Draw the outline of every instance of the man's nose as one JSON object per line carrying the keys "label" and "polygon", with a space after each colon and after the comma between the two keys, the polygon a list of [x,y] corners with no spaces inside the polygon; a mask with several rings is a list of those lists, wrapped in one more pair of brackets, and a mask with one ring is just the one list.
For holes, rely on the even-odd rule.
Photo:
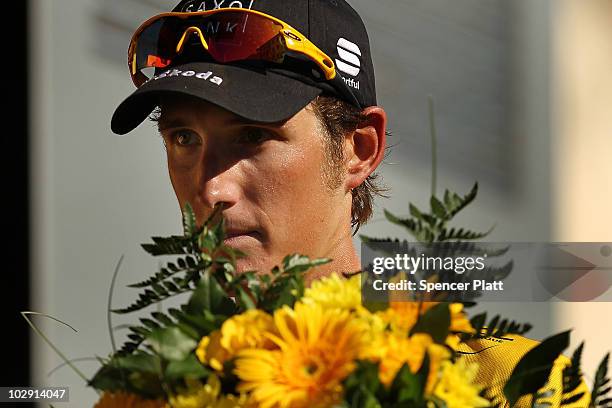
{"label": "man's nose", "polygon": [[235,163],[223,163],[222,161],[213,159],[206,160],[202,167],[202,175],[199,195],[202,201],[208,208],[213,209],[216,205],[223,204],[225,208],[229,208],[238,202],[241,192],[239,181],[239,175],[235,167]]}

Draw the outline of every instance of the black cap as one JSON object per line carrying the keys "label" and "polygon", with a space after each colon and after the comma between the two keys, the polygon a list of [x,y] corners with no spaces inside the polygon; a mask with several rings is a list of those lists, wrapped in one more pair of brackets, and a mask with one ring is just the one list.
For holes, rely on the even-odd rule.
{"label": "black cap", "polygon": [[157,70],[154,77],[134,92],[117,107],[111,121],[111,129],[115,134],[126,134],[143,122],[158,104],[159,97],[165,94],[182,94],[197,97],[217,105],[247,119],[257,122],[271,123],[286,120],[302,109],[317,96],[323,93],[331,94],[364,108],[376,104],[375,78],[367,31],[362,20],[355,10],[344,0],[183,0],[171,11],[176,12],[195,12],[230,7],[246,8],[260,11],[285,21],[306,36],[334,61],[338,75],[335,80],[344,82],[343,86],[350,94],[337,92],[338,86],[333,87],[307,62],[274,67],[249,63],[220,64],[210,59],[185,60],[163,70]]}

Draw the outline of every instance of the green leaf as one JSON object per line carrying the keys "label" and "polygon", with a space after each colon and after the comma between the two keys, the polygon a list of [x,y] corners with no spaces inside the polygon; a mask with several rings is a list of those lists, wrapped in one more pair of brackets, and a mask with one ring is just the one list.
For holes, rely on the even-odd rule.
{"label": "green leaf", "polygon": [[453,228],[448,229],[443,227],[440,232],[440,236],[438,238],[439,241],[460,240],[474,240],[483,238],[490,234],[494,228],[494,226],[485,232],[476,232],[460,228],[459,229]]}
{"label": "green leaf", "polygon": [[285,305],[292,307],[297,299],[302,298],[304,289],[303,284],[298,278],[286,277],[282,279],[278,279],[264,294],[264,297],[261,303],[260,307],[264,310],[271,313],[275,310]]}
{"label": "green leaf", "polygon": [[478,190],[478,183],[475,183],[471,190],[467,195],[462,198],[453,193],[452,197],[450,200],[451,205],[447,205],[447,210],[451,219],[453,217],[468,205],[476,198]]}
{"label": "green leaf", "polygon": [[243,287],[239,286],[236,287],[237,295],[237,299],[245,310],[249,310],[256,309],[257,307],[255,303],[251,297],[246,291]]}
{"label": "green leaf", "polygon": [[423,401],[424,390],[427,378],[415,373],[412,373],[407,363],[404,363],[396,375],[391,386],[391,391],[392,395],[397,397],[396,401],[400,403],[410,403],[415,404]]}
{"label": "green leaf", "polygon": [[134,394],[137,394],[145,398],[149,398],[153,399],[162,398],[165,396],[163,386],[157,373],[142,372],[138,371],[133,371],[128,376],[130,387],[129,391]]}
{"label": "green leaf", "polygon": [[[227,316],[211,314],[209,311],[205,311],[202,315],[195,315],[183,312],[175,313],[172,315],[180,322],[176,325],[182,329],[186,334],[197,340],[203,336],[206,335],[219,328]],[[190,330],[194,330],[197,335],[196,335]],[[188,326],[191,329],[187,329]]]}
{"label": "green leaf", "polygon": [[436,217],[432,215],[428,214],[422,214],[422,217],[427,224],[432,228],[435,228],[438,221]]}
{"label": "green leaf", "polygon": [[194,353],[191,353],[186,359],[179,361],[171,361],[167,366],[165,372],[165,377],[170,380],[177,380],[187,378],[203,378],[209,375],[211,372],[200,363]]}
{"label": "green leaf", "polygon": [[449,209],[455,207],[458,199],[458,196],[456,199],[452,196],[454,195],[456,198],[456,194],[451,194],[451,192],[447,189],[445,189],[444,196],[444,203],[446,208]]}
{"label": "green leaf", "polygon": [[191,205],[187,202],[183,211],[183,223],[184,235],[191,236],[195,233],[196,229],[196,218],[195,214]]}
{"label": "green leaf", "polygon": [[404,227],[408,232],[416,237],[418,235],[422,233],[423,228],[422,221],[417,219],[417,222],[413,219],[401,219],[393,214],[387,210],[384,210],[384,214],[387,220],[396,225]]}
{"label": "green leaf", "polygon": [[131,355],[116,355],[106,364],[102,366],[87,384],[98,390],[111,391],[121,391],[135,393],[145,397],[156,398],[164,395],[159,378],[159,367],[162,365],[158,356],[145,353],[141,351],[138,351]]}
{"label": "green leaf", "polygon": [[486,322],[487,315],[486,311],[475,316],[470,319],[470,323],[477,333],[480,334],[480,333]]}
{"label": "green leaf", "polygon": [[475,331],[475,334],[462,334],[462,338],[464,341],[475,338],[498,337],[503,337],[509,334],[516,334],[520,335],[524,334],[530,330],[532,326],[528,323],[518,323],[507,319],[503,319],[497,314],[487,325],[486,321],[487,315],[485,312],[475,316],[470,319],[470,322]]}
{"label": "green leaf", "polygon": [[504,387],[503,392],[511,407],[515,404],[518,399],[523,395],[535,393],[546,384],[555,360],[558,358],[562,351],[568,347],[570,331],[566,331],[550,337],[544,340],[524,355],[514,369],[510,377]]}
{"label": "green leaf", "polygon": [[581,361],[584,345],[583,341],[575,350],[572,355],[571,364],[564,367],[562,376],[563,380],[563,394],[569,393],[575,390],[582,382]]}
{"label": "green leaf", "polygon": [[420,316],[417,322],[411,330],[410,335],[417,333],[428,333],[437,344],[444,344],[449,333],[451,318],[450,311],[448,303],[439,303],[425,312],[424,314]]}
{"label": "green leaf", "polygon": [[165,359],[178,361],[183,360],[196,348],[197,342],[191,337],[182,332],[178,327],[169,327],[155,330],[147,337],[147,341],[152,347],[154,351]]}
{"label": "green leaf", "polygon": [[297,254],[293,254],[285,257],[282,262],[283,266],[284,273],[297,273],[306,271],[314,267],[329,263],[332,259],[316,259],[312,260],[308,257],[303,255]]}
{"label": "green leaf", "polygon": [[492,335],[498,324],[500,320],[500,315],[496,315],[492,320],[488,326],[486,332],[485,336],[488,337]]}
{"label": "green leaf", "polygon": [[130,371],[137,371],[154,373],[158,372],[160,361],[158,356],[146,353],[142,351],[137,351],[139,352],[124,356],[118,356],[113,358],[110,363],[111,364],[118,368]]}
{"label": "green leaf", "polygon": [[165,314],[161,312],[156,311],[151,313],[151,316],[159,322],[164,325],[167,326],[174,324],[173,320]]}
{"label": "green leaf", "polygon": [[210,271],[204,271],[196,288],[191,296],[187,305],[187,311],[192,314],[196,315],[200,315],[205,311],[209,311],[214,314],[222,314],[228,316],[235,314],[237,310],[234,302],[232,302],[227,293],[219,283],[216,278],[212,276]]}
{"label": "green leaf", "polygon": [[190,237],[180,236],[171,236],[169,237],[152,237],[154,244],[141,244],[141,246],[145,251],[154,256],[167,255],[180,255],[184,254],[190,250],[192,246],[192,240]]}
{"label": "green leaf", "polygon": [[398,225],[402,225],[403,223],[401,219],[393,214],[389,211],[385,209],[384,210],[384,214],[387,220],[394,224]]}
{"label": "green leaf", "polygon": [[608,374],[608,368],[610,353],[608,353],[600,363],[596,372],[593,388],[591,395],[591,407],[597,407],[608,408],[612,403],[612,399],[608,398],[610,387],[605,387],[610,381]]}
{"label": "green leaf", "polygon": [[344,380],[344,385],[345,393],[344,398],[349,407],[362,408],[381,408],[383,404],[377,399],[377,394],[385,389],[379,379],[378,372],[378,364],[364,360],[358,360],[356,369]]}
{"label": "green leaf", "polygon": [[443,220],[445,220],[447,216],[447,213],[445,208],[443,204],[435,196],[431,196],[430,203],[431,209],[433,214],[437,217]]}
{"label": "green leaf", "polygon": [[144,337],[148,336],[151,332],[150,330],[144,327],[138,326],[130,326],[129,329],[132,332]]}
{"label": "green leaf", "polygon": [[122,372],[115,367],[108,365],[103,365],[94,375],[87,383],[89,387],[90,386],[97,390],[103,391],[107,391],[124,390],[126,386],[122,379]]}
{"label": "green leaf", "polygon": [[409,203],[409,209],[410,213],[413,217],[418,219],[424,221],[423,214],[416,206],[411,203]]}
{"label": "green leaf", "polygon": [[561,406],[564,406],[572,404],[582,399],[582,398],[585,394],[586,393],[582,392],[567,398],[566,398],[561,401]]}

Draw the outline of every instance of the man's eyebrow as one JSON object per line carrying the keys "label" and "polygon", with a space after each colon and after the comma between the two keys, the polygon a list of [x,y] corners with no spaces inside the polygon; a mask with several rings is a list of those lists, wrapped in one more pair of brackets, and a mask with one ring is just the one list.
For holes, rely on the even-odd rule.
{"label": "man's eyebrow", "polygon": [[158,129],[160,132],[166,130],[170,128],[176,128],[186,126],[186,122],[183,120],[179,118],[171,119],[167,119],[161,118],[157,121]]}

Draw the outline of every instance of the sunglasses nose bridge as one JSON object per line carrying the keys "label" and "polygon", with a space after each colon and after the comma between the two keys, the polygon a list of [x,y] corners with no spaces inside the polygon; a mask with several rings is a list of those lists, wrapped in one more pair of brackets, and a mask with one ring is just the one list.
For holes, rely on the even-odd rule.
{"label": "sunglasses nose bridge", "polygon": [[199,38],[201,43],[205,50],[210,50],[202,32],[199,27],[193,26],[189,26],[191,27],[186,28],[177,44],[176,53],[179,54],[182,52],[185,42],[189,35],[196,34]]}

